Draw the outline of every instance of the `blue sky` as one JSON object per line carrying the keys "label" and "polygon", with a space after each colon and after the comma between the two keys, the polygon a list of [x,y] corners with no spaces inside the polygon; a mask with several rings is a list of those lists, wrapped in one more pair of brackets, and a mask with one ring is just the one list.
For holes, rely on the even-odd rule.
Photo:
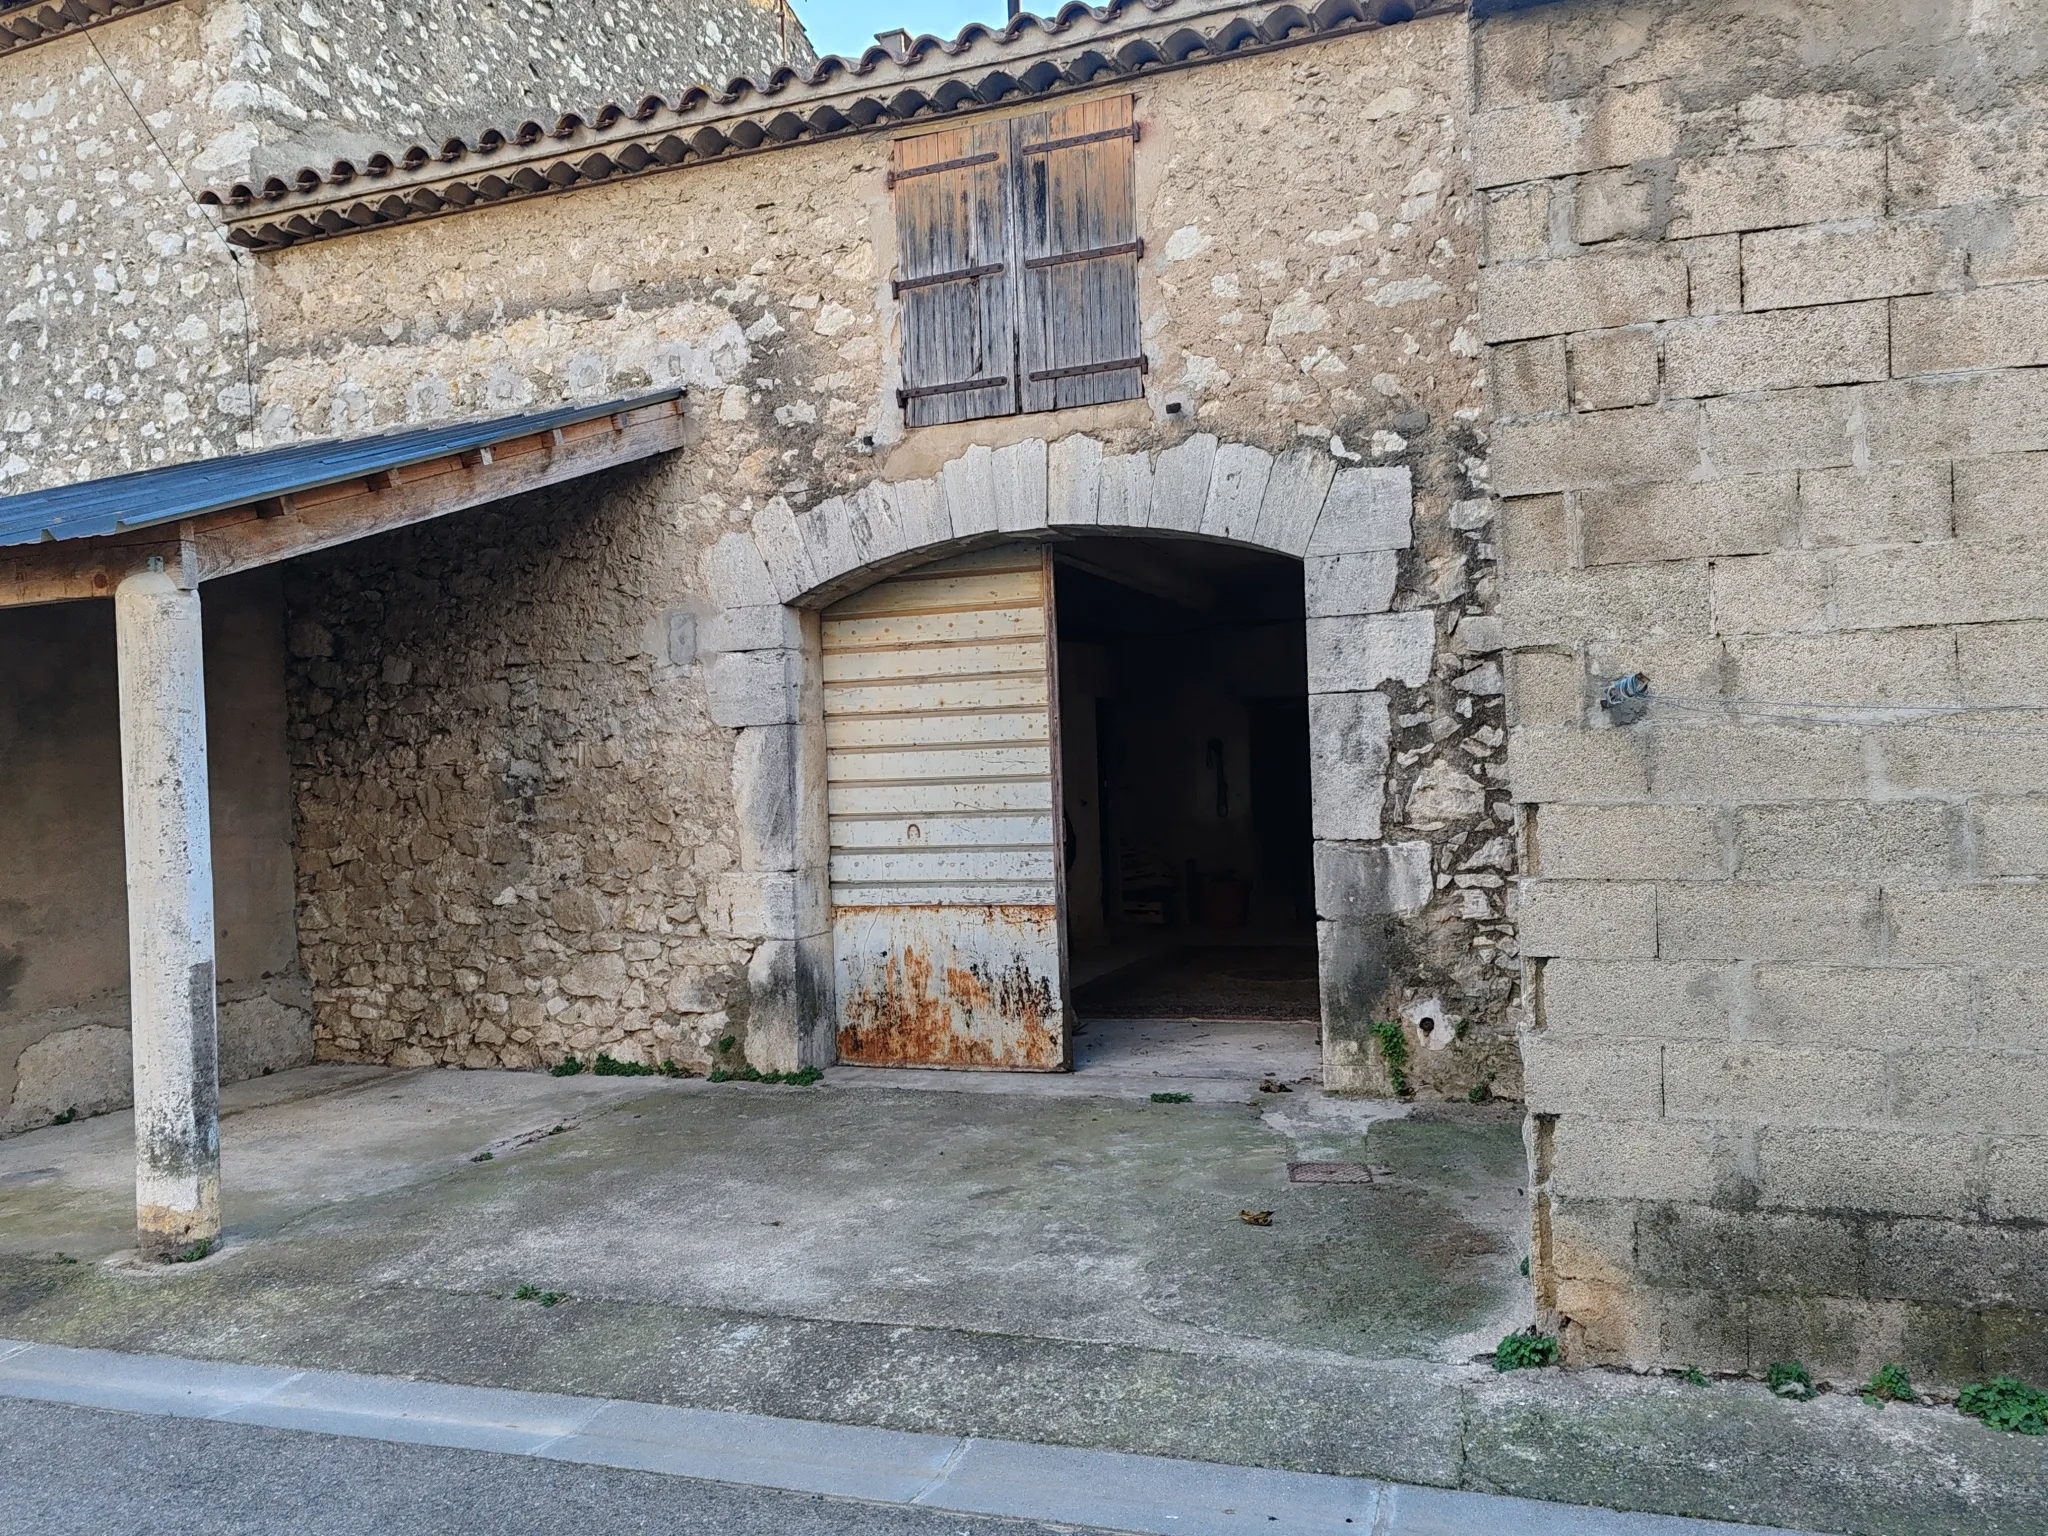
{"label": "blue sky", "polygon": [[[950,38],[971,21],[999,26],[1007,17],[1007,0],[791,0],[817,52],[856,57],[874,42],[874,33],[901,27],[915,36],[927,33]],[[1042,0],[1024,7],[1038,12],[1056,8],[1055,4]]]}

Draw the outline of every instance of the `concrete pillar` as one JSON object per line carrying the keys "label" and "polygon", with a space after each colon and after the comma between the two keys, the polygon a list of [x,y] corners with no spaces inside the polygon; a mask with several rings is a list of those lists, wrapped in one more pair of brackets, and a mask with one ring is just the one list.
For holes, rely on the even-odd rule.
{"label": "concrete pillar", "polygon": [[144,1256],[165,1259],[203,1253],[216,1243],[220,1232],[214,929],[200,600],[196,585],[182,584],[153,559],[148,569],[122,579],[115,594],[126,858],[137,1169],[138,1245]]}

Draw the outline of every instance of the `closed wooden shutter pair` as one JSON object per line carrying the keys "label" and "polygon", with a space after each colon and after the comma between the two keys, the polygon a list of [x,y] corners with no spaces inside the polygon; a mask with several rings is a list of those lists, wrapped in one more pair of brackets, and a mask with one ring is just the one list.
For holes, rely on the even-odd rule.
{"label": "closed wooden shutter pair", "polygon": [[903,306],[902,404],[911,427],[1133,399],[1143,393],[1137,273],[1143,246],[1136,230],[1133,99],[1118,96],[997,122],[976,123],[896,141],[890,181],[895,193],[899,262],[895,291]]}

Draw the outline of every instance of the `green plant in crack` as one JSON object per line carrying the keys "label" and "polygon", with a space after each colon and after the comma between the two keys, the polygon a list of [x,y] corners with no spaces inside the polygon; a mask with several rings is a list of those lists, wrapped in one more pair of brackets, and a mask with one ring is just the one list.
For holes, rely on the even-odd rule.
{"label": "green plant in crack", "polygon": [[1150,1094],[1150,1102],[1161,1104],[1178,1104],[1192,1102],[1192,1094],[1184,1092],[1155,1092]]}
{"label": "green plant in crack", "polygon": [[1770,1390],[1775,1395],[1795,1401],[1811,1400],[1817,1394],[1809,1370],[1800,1361],[1780,1361],[1769,1365],[1766,1379]]}
{"label": "green plant in crack", "polygon": [[216,1250],[217,1240],[211,1239],[202,1239],[165,1255],[165,1262],[173,1264],[182,1264],[193,1263],[206,1258]]}
{"label": "green plant in crack", "polygon": [[2048,1393],[2010,1377],[2001,1376],[1987,1383],[1977,1383],[1964,1388],[1958,1399],[1957,1409],[1964,1414],[1978,1419],[1992,1429],[2032,1436],[2048,1434]]}
{"label": "green plant in crack", "polygon": [[1397,1097],[1408,1098],[1411,1088],[1406,1069],[1409,1059],[1408,1043],[1403,1025],[1397,1021],[1381,1021],[1371,1025],[1371,1032],[1387,1067],[1391,1089]]}
{"label": "green plant in crack", "polygon": [[565,1293],[541,1290],[531,1284],[521,1283],[512,1294],[512,1299],[535,1302],[544,1308],[550,1308],[567,1299]]}
{"label": "green plant in crack", "polygon": [[580,1074],[584,1069],[583,1063],[577,1058],[573,1056],[568,1056],[550,1070],[550,1075],[557,1077],[567,1077]]}
{"label": "green plant in crack", "polygon": [[1542,1334],[1533,1327],[1526,1331],[1508,1335],[1499,1343],[1494,1358],[1494,1365],[1497,1372],[1544,1368],[1556,1365],[1559,1354],[1559,1341],[1555,1336]]}
{"label": "green plant in crack", "polygon": [[1710,1385],[1709,1378],[1695,1365],[1687,1365],[1678,1374],[1680,1379],[1690,1385],[1703,1387]]}
{"label": "green plant in crack", "polygon": [[656,1074],[657,1068],[639,1063],[618,1060],[604,1053],[598,1053],[592,1068],[593,1074],[601,1076],[650,1076]]}
{"label": "green plant in crack", "polygon": [[1878,1406],[1893,1402],[1913,1403],[1918,1400],[1904,1367],[1894,1363],[1887,1363],[1879,1368],[1861,1390],[1862,1401],[1867,1405]]}

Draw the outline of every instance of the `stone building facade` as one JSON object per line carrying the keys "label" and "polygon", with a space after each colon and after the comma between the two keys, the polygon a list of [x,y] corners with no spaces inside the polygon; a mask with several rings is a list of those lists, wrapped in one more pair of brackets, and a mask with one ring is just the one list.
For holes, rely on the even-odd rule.
{"label": "stone building facade", "polygon": [[[205,173],[226,240],[162,188],[203,268],[95,290],[66,243],[17,301],[42,340],[8,362],[54,402],[11,439],[16,489],[223,451],[684,387],[688,445],[669,456],[286,563],[277,607],[297,953],[325,1059],[532,1068],[572,1055],[781,1070],[832,1059],[819,611],[880,578],[992,541],[1174,534],[1302,561],[1326,1085],[1358,1093],[1391,1087],[1379,1025],[1400,1024],[1418,1093],[1527,1097],[1537,1303],[1576,1360],[1752,1369],[1794,1355],[1845,1381],[1893,1358],[1933,1381],[2042,1365],[2042,1148],[2026,1113],[2044,1039],[2028,963],[2040,923],[2028,759],[2035,449],[2038,21],[2021,7],[1918,0],[1880,23],[1852,5],[1629,4],[1225,6],[1176,0],[1062,15],[725,90],[639,101],[613,59],[574,118],[522,135],[528,101],[474,102],[452,72],[360,101],[403,102],[372,161],[373,114],[260,132]],[[1122,403],[906,428],[892,138],[1042,108],[1042,98],[1131,102],[1144,387]],[[60,394],[101,336],[57,315],[54,281],[80,288],[70,314],[194,335],[180,420],[135,381]],[[95,47],[160,48],[212,69],[202,18],[173,5],[94,29]],[[63,41],[0,57],[17,132],[68,143],[42,74]],[[115,218],[118,184],[70,217]],[[227,129],[181,128],[193,156]],[[1642,672],[1648,697],[1603,694]]]}

